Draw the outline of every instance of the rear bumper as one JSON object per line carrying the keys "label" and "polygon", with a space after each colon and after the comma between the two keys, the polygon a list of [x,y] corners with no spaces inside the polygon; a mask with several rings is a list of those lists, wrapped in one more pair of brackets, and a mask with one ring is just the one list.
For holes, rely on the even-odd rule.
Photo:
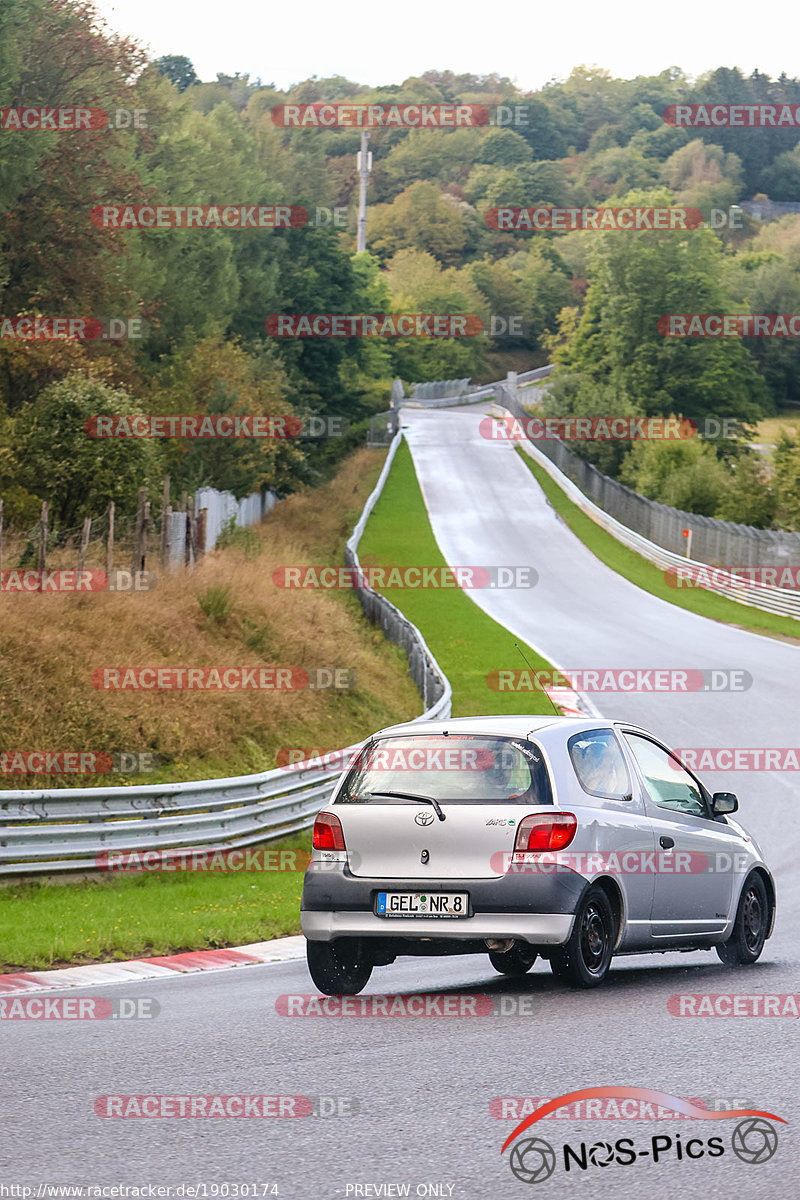
{"label": "rear bumper", "polygon": [[327,941],[346,936],[419,939],[430,938],[465,941],[487,938],[514,938],[538,945],[555,945],[564,943],[570,935],[574,917],[570,914],[528,914],[484,913],[465,918],[439,919],[413,918],[382,918],[369,912],[302,911],[301,916],[301,929],[306,938],[312,941]]}
{"label": "rear bumper", "polygon": [[[452,939],[462,941],[487,938],[519,938],[535,944],[552,945],[563,943],[570,935],[575,908],[588,880],[572,871],[549,875],[511,874],[490,879],[401,879],[379,880],[354,876],[344,864],[333,869],[330,864],[311,863],[306,871],[301,908],[301,928],[308,940],[328,940],[341,936],[349,936]],[[466,891],[470,899],[469,917],[459,918],[378,917],[375,912],[376,894],[383,891]]]}

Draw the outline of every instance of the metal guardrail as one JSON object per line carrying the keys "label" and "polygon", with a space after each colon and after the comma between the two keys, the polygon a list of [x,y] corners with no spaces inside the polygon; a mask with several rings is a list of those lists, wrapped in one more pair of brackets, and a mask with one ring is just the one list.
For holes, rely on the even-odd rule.
{"label": "metal guardrail", "polygon": [[[326,802],[341,771],[341,766],[321,767],[313,760],[252,775],[195,782],[82,789],[0,790],[0,875],[11,876],[95,868],[109,852],[155,850],[238,848],[278,838],[307,827]],[[411,673],[420,690],[425,707],[417,722],[451,715],[451,686],[416,628],[390,602],[367,587],[357,589],[366,614],[381,623],[387,636],[408,650]],[[359,567],[357,548],[369,516],[381,492],[403,433],[396,433],[378,481],[346,546],[347,565]],[[341,761],[358,747],[361,743],[341,750]]]}
{"label": "metal guardrail", "polygon": [[[437,393],[431,390],[430,394],[420,389],[429,387],[433,389],[434,385],[414,385],[414,393],[407,399],[393,400],[393,404],[429,408],[442,408],[475,403],[487,399],[496,398],[499,388],[523,387],[549,376],[553,369],[553,365],[547,365],[540,368],[518,374],[510,373],[505,379],[482,385],[470,385],[464,390],[441,391]],[[447,383],[463,384],[469,381],[443,381]]]}
{"label": "metal guardrail", "polygon": [[[758,583],[698,560],[692,559],[665,549],[625,525],[589,499],[571,479],[530,439],[523,436],[524,425],[520,425],[520,437],[526,444],[526,451],[559,485],[573,502],[597,524],[629,548],[634,550],[655,565],[671,572],[689,568],[691,579],[704,578],[703,588],[742,604],[765,611],[800,619],[800,592]],[[524,423],[529,415],[516,398],[504,390],[503,400],[497,403],[512,418]]]}

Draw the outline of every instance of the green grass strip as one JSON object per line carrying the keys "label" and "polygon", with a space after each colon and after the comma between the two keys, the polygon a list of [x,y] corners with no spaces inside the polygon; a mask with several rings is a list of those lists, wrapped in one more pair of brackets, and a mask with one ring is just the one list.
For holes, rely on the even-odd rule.
{"label": "green grass strip", "polygon": [[598,525],[571,500],[549,474],[526,453],[524,447],[516,446],[516,450],[539,484],[554,509],[589,550],[609,567],[642,589],[676,606],[720,622],[778,638],[800,639],[800,621],[740,604],[700,587],[676,588],[667,584],[664,571],[621,543]]}
{"label": "green grass strip", "polygon": [[0,971],[35,969],[237,945],[299,933],[299,906],[305,865],[310,847],[310,831],[268,844],[263,849],[266,853],[294,847],[298,852],[294,858],[277,854],[250,861],[267,869],[155,871],[128,874],[116,873],[79,881],[31,881],[0,886]]}
{"label": "green grass strip", "polygon": [[[544,692],[500,692],[490,689],[486,678],[496,669],[527,670],[514,641],[518,640],[478,607],[467,591],[456,588],[389,588],[382,591],[419,629],[453,687],[453,716],[504,714],[552,714],[554,709]],[[409,448],[403,440],[396,455],[382,493],[372,513],[359,547],[359,556],[363,566],[417,566],[434,567],[447,565],[434,537]],[[535,669],[552,669],[550,664],[525,643],[518,642]]]}

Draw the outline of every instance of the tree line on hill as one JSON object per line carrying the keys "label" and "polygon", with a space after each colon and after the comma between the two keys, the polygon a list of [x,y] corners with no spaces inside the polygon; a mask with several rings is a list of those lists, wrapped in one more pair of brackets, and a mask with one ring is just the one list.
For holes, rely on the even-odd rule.
{"label": "tree line on hill", "polygon": [[[800,445],[783,436],[769,467],[746,447],[755,422],[800,400],[800,353],[793,339],[668,339],[658,332],[658,317],[671,312],[800,313],[800,215],[764,225],[731,207],[754,197],[800,201],[800,133],[790,128],[676,128],[663,118],[670,104],[800,104],[800,80],[722,68],[693,81],[676,69],[624,81],[585,66],[531,94],[503,78],[435,71],[376,89],[340,77],[304,80],[285,91],[238,73],[202,83],[183,55],[150,61],[137,45],[106,30],[85,0],[6,0],[0,13],[0,98],[3,108],[85,106],[110,113],[106,127],[76,131],[0,129],[0,320],[32,315],[141,319],[142,337],[81,341],[0,337],[0,491],[8,521],[31,524],[46,499],[56,522],[75,521],[114,499],[120,512],[134,509],[140,485],[155,498],[167,473],[179,492],[208,484],[242,496],[263,487],[286,493],[323,477],[342,453],[361,440],[369,416],[386,408],[391,379],[492,378],[552,361],[558,365],[545,407],[560,414],[669,415],[735,419],[740,437],[675,445],[576,445],[603,469],[666,503],[757,524],[795,527],[800,519]],[[366,254],[356,254],[358,128],[283,128],[272,119],[278,105],[322,102],[483,104],[492,114],[523,112],[524,118],[463,129],[373,128]],[[258,440],[88,439],[83,424],[95,414],[231,413],[339,417],[350,431],[343,437]],[[495,207],[623,205],[690,205],[707,217],[701,228],[679,232],[514,231],[493,228],[486,214]],[[477,313],[486,332],[470,338],[280,338],[267,335],[264,321],[275,313]],[[309,212],[308,224],[292,228],[197,229],[97,227],[92,209],[142,205],[297,205]],[[716,230],[708,224],[712,209],[726,217]]]}

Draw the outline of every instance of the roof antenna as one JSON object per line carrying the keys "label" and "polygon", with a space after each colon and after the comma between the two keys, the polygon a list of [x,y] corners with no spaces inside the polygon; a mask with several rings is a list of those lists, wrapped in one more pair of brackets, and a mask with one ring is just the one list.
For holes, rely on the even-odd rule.
{"label": "roof antenna", "polygon": [[[550,696],[546,689],[542,688],[541,691],[553,708],[555,715],[559,716],[563,715],[558,708]],[[535,671],[518,643],[516,641],[514,644],[531,672],[532,677],[535,677]]]}

